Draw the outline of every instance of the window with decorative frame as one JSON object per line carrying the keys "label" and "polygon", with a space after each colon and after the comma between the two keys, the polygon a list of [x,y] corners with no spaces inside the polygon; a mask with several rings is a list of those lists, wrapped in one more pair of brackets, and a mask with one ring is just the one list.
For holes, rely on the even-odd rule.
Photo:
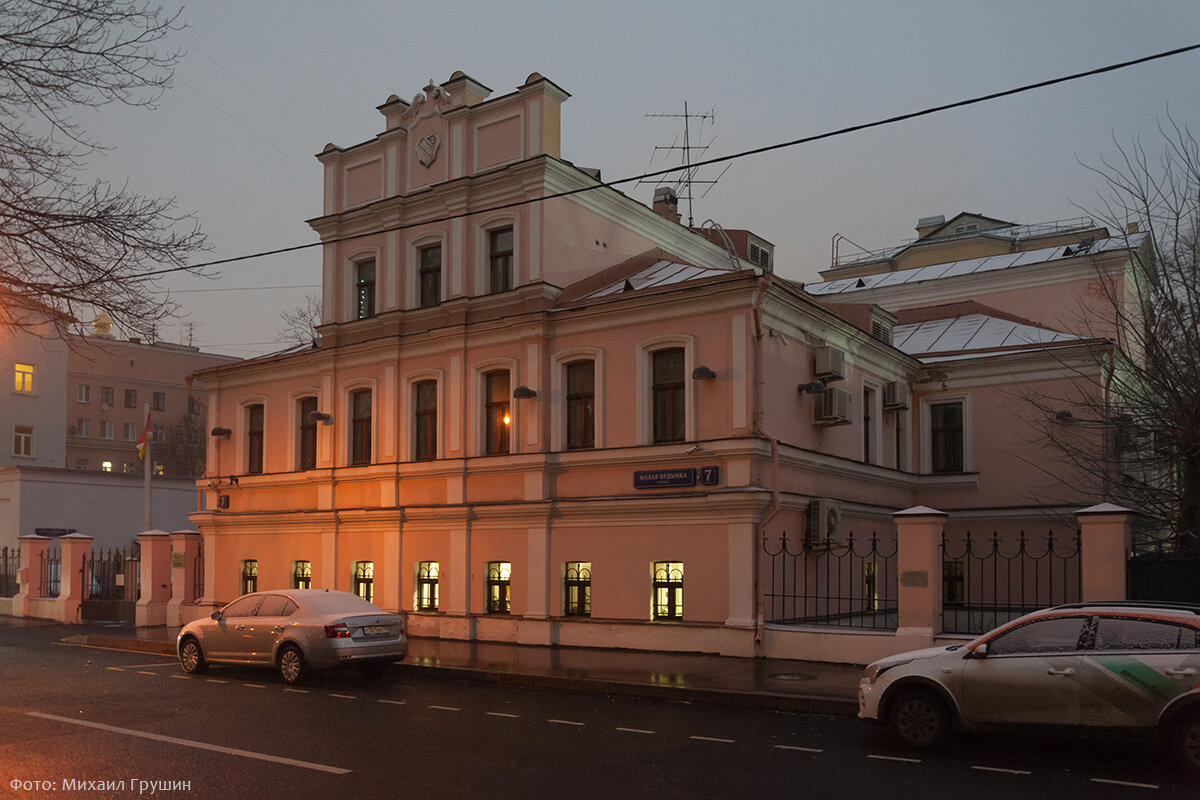
{"label": "window with decorative frame", "polygon": [[367,602],[373,602],[373,561],[356,561],[354,565],[353,580],[353,593]]}
{"label": "window with decorative frame", "polygon": [[316,467],[317,431],[318,422],[314,417],[318,410],[318,399],[314,396],[300,397],[296,402],[297,423],[296,436],[296,468],[301,471],[314,469]]}
{"label": "window with decorative frame", "polygon": [[442,247],[440,243],[421,247],[418,251],[419,268],[418,275],[419,307],[424,308],[433,307],[439,305],[442,299]]}
{"label": "window with decorative frame", "polygon": [[513,286],[514,229],[511,226],[488,231],[488,293],[494,294],[510,290]]}
{"label": "window with decorative frame", "polygon": [[511,395],[509,370],[496,370],[484,374],[484,455],[508,454],[510,450],[510,430],[511,422],[510,409]]}
{"label": "window with decorative frame", "polygon": [[264,469],[264,406],[260,404],[254,404],[246,407],[246,474],[261,474]]}
{"label": "window with decorative frame", "polygon": [[413,408],[413,459],[418,461],[433,460],[437,458],[438,390],[437,380],[422,380],[412,385]]}
{"label": "window with decorative frame", "polygon": [[658,620],[677,620],[683,618],[683,576],[684,562],[662,561],[653,563],[653,619]]}
{"label": "window with decorative frame", "polygon": [[241,594],[249,594],[257,591],[258,583],[258,564],[256,559],[248,559],[241,562],[240,585]]}
{"label": "window with decorative frame", "polygon": [[292,589],[310,589],[312,573],[311,570],[311,561],[303,560],[298,560],[293,563],[292,584]]}
{"label": "window with decorative frame", "polygon": [[571,362],[565,365],[566,379],[566,443],[569,450],[595,448],[595,361],[589,359]]}
{"label": "window with decorative frame", "polygon": [[350,464],[354,466],[365,465],[371,463],[372,453],[372,389],[361,389],[351,392],[350,397],[351,414],[350,437]]}
{"label": "window with decorative frame", "polygon": [[964,404],[960,401],[953,402],[931,403],[929,409],[930,470],[933,473],[959,473],[965,470],[964,445]]}
{"label": "window with decorative frame", "polygon": [[439,580],[440,570],[438,561],[421,561],[416,563],[416,573],[414,607],[416,611],[438,611]]}
{"label": "window with decorative frame", "polygon": [[591,610],[591,562],[566,562],[564,576],[563,610],[564,616],[576,616],[589,617]]}
{"label": "window with decorative frame", "polygon": [[368,259],[354,263],[355,285],[355,319],[365,319],[374,317],[376,313],[376,263],[374,259]]}
{"label": "window with decorative frame", "polygon": [[686,395],[685,350],[681,346],[653,351],[651,356],[652,384],[651,389],[652,395],[653,443],[683,442],[686,436]]}
{"label": "window with decorative frame", "polygon": [[511,562],[494,561],[487,563],[487,574],[485,586],[486,610],[488,614],[509,614],[511,609],[511,595],[510,591],[511,571]]}

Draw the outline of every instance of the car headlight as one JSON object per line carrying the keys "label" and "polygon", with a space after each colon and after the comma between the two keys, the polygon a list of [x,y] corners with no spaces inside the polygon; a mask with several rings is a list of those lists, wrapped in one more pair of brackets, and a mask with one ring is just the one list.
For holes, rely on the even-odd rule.
{"label": "car headlight", "polygon": [[906,659],[904,660],[894,661],[883,664],[873,664],[868,667],[866,671],[866,676],[870,685],[874,685],[880,676],[887,671],[893,668],[911,663],[912,659]]}

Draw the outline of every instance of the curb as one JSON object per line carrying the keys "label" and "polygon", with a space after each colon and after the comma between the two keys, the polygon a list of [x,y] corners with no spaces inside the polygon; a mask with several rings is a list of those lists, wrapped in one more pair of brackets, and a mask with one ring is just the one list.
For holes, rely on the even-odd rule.
{"label": "curb", "polygon": [[[857,700],[827,695],[800,695],[690,687],[659,686],[623,681],[489,670],[480,668],[410,664],[399,662],[396,667],[412,674],[443,679],[454,679],[521,688],[546,689],[645,697],[686,702],[704,702],[710,704],[838,716],[856,716],[858,708]],[[88,634],[66,636],[62,642],[99,648],[175,656],[174,644],[166,642]]]}

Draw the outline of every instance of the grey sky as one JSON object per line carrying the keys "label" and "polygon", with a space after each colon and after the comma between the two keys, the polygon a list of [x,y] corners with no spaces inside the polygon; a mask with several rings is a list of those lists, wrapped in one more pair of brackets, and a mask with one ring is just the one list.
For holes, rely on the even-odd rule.
{"label": "grey sky", "polygon": [[[383,129],[376,107],[392,93],[408,100],[432,78],[442,83],[458,68],[503,95],[537,70],[573,95],[563,107],[563,156],[580,166],[599,167],[608,181],[646,171],[654,145],[670,145],[680,130],[678,120],[646,119],[647,113],[716,109],[712,157],[933,106],[1200,42],[1200,4],[1194,2],[1017,1],[1003,2],[595,2],[428,3],[207,0],[187,6],[176,85],[153,111],[112,107],[79,116],[91,133],[116,149],[93,163],[91,173],[147,194],[175,196],[182,210],[194,211],[215,248],[203,261],[310,242],[317,237],[303,221],[320,213],[321,167],[313,156],[329,141],[344,146],[367,140]],[[1166,113],[1200,131],[1200,51],[1114,73],[891,126],[737,161],[695,210],[696,222],[711,218],[728,228],[748,228],[776,244],[777,272],[808,281],[829,263],[831,237],[839,232],[867,248],[881,248],[910,238],[918,217],[967,210],[1027,223],[1074,217],[1093,204],[1099,183],[1076,159],[1094,163],[1137,134],[1152,143],[1157,118]],[[165,282],[190,316],[160,334],[176,342],[192,322],[195,343],[205,350],[247,356],[279,349],[280,313],[317,289],[245,289],[317,284],[319,249],[221,267],[216,281],[174,276]],[[623,189],[638,201],[649,202],[652,185]]]}

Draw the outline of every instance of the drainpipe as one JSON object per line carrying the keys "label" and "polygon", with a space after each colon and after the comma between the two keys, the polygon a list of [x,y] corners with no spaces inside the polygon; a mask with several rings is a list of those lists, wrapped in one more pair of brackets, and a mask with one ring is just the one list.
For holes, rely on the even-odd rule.
{"label": "drainpipe", "polygon": [[331,491],[330,496],[333,527],[333,562],[331,566],[333,573],[333,589],[337,591],[338,585],[339,527],[339,518],[336,494],[338,478],[337,449],[337,431],[342,421],[339,417],[336,403],[339,393],[337,374],[337,352],[339,345],[334,345],[331,359],[333,378],[332,383],[333,429],[331,436]]}
{"label": "drainpipe", "polygon": [[756,544],[765,536],[767,526],[780,511],[780,494],[778,486],[778,441],[763,428],[764,369],[762,340],[764,335],[762,322],[761,307],[771,280],[764,272],[758,279],[752,306],[752,316],[754,327],[753,346],[752,423],[754,436],[769,441],[771,449],[771,490],[772,496],[770,510],[758,524],[757,529],[755,557],[753,561],[753,590],[755,599],[756,615],[755,649],[761,646],[765,628],[763,603],[761,593],[760,559]]}

